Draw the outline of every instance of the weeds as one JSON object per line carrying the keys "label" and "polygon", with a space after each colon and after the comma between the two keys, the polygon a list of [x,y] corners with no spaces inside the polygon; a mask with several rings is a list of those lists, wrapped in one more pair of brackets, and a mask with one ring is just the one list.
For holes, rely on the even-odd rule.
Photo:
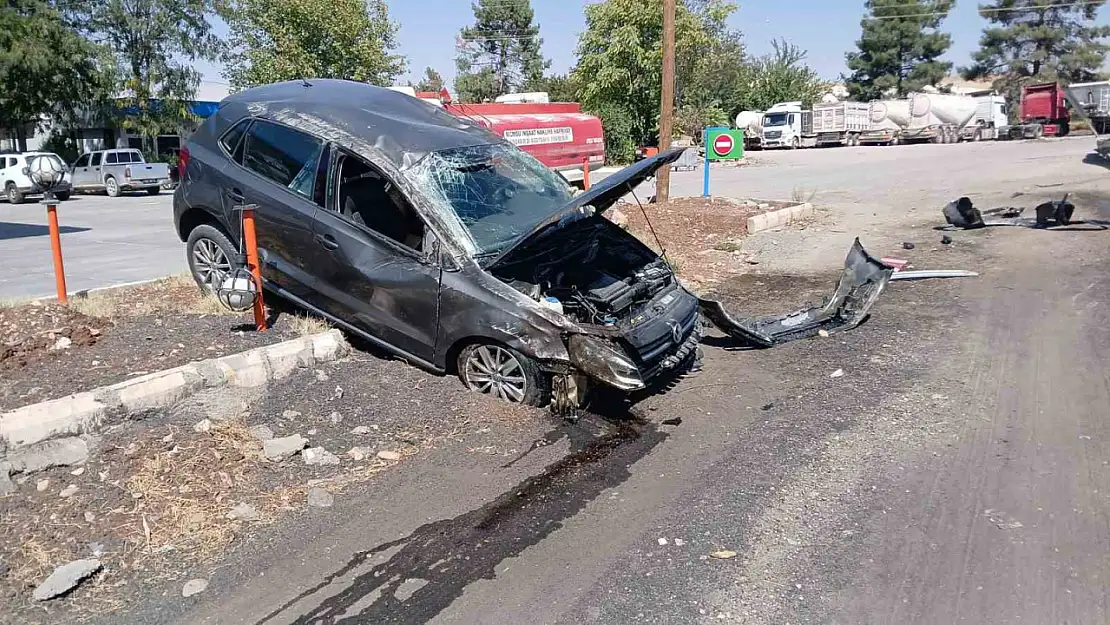
{"label": "weeds", "polygon": [[812,190],[808,190],[804,187],[794,187],[791,196],[793,201],[797,203],[811,203],[817,194],[817,189]]}
{"label": "weeds", "polygon": [[318,317],[312,316],[305,314],[296,314],[289,325],[295,334],[301,337],[317,334],[328,330],[330,326],[326,321]]}
{"label": "weeds", "polygon": [[223,306],[213,294],[200,290],[189,275],[179,275],[145,284],[124,288],[102,290],[71,298],[70,305],[76,311],[91,317],[107,319],[124,316],[160,314],[238,315]]}
{"label": "weeds", "polygon": [[713,249],[719,251],[731,253],[742,250],[742,243],[734,240],[724,240],[715,244]]}

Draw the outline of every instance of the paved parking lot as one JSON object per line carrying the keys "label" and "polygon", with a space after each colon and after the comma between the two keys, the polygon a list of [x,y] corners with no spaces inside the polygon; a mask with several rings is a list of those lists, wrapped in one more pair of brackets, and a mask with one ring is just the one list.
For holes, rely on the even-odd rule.
{"label": "paved parking lot", "polygon": [[[183,248],[172,227],[172,196],[165,191],[158,196],[136,195],[112,198],[102,195],[75,195],[68,201],[60,203],[58,211],[68,288],[70,292],[153,278],[186,271]],[[35,200],[21,205],[0,204],[0,299],[17,299],[51,295],[55,292],[52,262],[45,207]]]}

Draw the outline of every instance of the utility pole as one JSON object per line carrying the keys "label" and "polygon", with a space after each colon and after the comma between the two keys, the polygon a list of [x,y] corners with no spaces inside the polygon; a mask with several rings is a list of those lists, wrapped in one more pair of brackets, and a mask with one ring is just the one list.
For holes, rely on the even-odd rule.
{"label": "utility pole", "polygon": [[[661,153],[671,147],[673,120],[675,71],[675,24],[676,0],[663,0],[662,86],[661,91],[661,110],[659,126],[659,147]],[[658,169],[657,176],[656,203],[668,202],[669,197],[669,183],[670,165]]]}

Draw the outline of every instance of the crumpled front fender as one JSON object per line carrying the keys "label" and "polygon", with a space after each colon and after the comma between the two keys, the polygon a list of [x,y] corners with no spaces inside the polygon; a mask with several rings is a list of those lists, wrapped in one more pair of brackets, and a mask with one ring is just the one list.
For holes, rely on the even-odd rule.
{"label": "crumpled front fender", "polygon": [[857,237],[846,258],[843,271],[835,292],[823,305],[800,310],[780,316],[753,318],[738,318],[729,314],[721,303],[715,300],[699,299],[702,314],[726,334],[753,347],[770,347],[790,341],[815,335],[821,330],[831,333],[853,329],[865,320],[870,309],[891,278],[894,269],[867,254]]}

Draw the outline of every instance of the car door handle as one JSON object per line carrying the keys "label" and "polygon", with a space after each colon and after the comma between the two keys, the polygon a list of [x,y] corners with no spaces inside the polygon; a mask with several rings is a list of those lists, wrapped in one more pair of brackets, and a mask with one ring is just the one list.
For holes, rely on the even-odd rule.
{"label": "car door handle", "polygon": [[318,244],[329,250],[335,250],[339,248],[339,243],[331,235],[323,234],[325,235],[318,234],[314,237]]}
{"label": "car door handle", "polygon": [[238,189],[233,188],[226,190],[226,195],[232,200],[236,202],[241,202],[244,200],[244,196],[242,192]]}

